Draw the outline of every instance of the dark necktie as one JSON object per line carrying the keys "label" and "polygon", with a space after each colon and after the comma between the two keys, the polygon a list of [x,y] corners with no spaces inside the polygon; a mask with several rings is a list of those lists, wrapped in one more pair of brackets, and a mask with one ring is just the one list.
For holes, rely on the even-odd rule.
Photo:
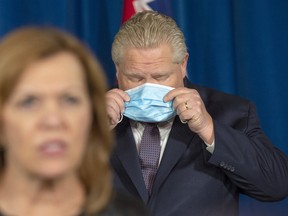
{"label": "dark necktie", "polygon": [[152,187],[157,172],[161,147],[160,146],[160,137],[159,130],[156,124],[147,123],[145,127],[142,137],[139,149],[139,155],[141,168],[146,187],[150,195]]}

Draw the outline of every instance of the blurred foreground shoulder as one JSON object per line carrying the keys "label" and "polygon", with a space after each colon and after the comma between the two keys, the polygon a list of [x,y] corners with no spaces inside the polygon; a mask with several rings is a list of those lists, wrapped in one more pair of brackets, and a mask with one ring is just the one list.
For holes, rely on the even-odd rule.
{"label": "blurred foreground shoulder", "polygon": [[151,216],[151,213],[142,201],[132,197],[119,193],[115,193],[109,205],[98,214],[95,216]]}

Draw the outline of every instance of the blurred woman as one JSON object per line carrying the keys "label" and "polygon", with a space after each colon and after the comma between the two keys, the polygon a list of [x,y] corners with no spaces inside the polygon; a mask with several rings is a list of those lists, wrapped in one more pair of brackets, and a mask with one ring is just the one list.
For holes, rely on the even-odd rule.
{"label": "blurred woman", "polygon": [[0,154],[1,158],[0,167],[0,215],[38,215],[44,216],[87,215],[147,215],[146,209],[137,202],[123,199],[113,195],[111,183],[111,171],[109,165],[109,159],[113,138],[109,131],[104,99],[106,84],[101,67],[89,51],[76,39],[70,35],[55,29],[45,28],[28,27],[13,32],[4,38],[0,44],[0,143],[1,147]]}

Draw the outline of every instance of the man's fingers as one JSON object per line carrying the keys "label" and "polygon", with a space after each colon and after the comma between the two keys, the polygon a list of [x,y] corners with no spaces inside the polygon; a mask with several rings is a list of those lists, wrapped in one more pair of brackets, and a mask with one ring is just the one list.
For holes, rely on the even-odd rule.
{"label": "man's fingers", "polygon": [[166,102],[170,101],[181,95],[186,94],[192,91],[190,90],[192,89],[190,89],[183,87],[179,87],[181,88],[176,88],[168,92],[163,99],[165,103]]}
{"label": "man's fingers", "polygon": [[122,90],[118,89],[113,89],[109,91],[106,94],[107,111],[109,119],[111,125],[115,125],[118,124],[121,118],[121,116],[125,109],[125,102],[130,100],[130,98],[128,94]]}

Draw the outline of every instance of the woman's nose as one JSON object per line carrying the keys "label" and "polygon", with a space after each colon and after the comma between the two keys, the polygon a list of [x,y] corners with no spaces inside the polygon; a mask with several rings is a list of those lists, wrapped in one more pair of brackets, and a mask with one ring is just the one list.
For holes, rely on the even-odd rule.
{"label": "woman's nose", "polygon": [[52,103],[46,104],[43,110],[40,121],[41,126],[47,128],[59,128],[63,126],[64,124],[64,118],[63,113],[61,109],[60,105],[54,102],[55,103]]}

